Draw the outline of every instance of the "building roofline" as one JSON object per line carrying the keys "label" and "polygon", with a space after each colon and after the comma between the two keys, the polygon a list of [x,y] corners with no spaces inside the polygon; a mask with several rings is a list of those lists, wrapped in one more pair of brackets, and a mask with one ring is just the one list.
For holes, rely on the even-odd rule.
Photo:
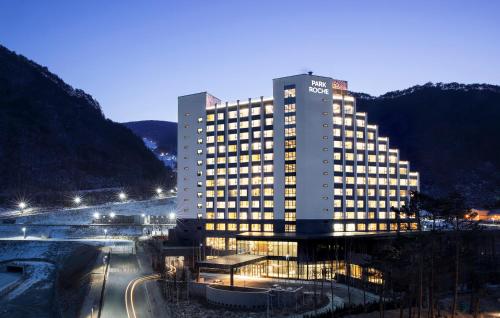
{"label": "building roofline", "polygon": [[289,76],[285,76],[274,78],[273,77],[273,81],[276,80],[288,78],[304,76],[311,76],[323,78],[333,80],[333,78],[327,76],[317,75],[310,73],[312,74],[306,73],[302,73],[304,74],[298,74]]}
{"label": "building roofline", "polygon": [[183,95],[179,95],[178,98],[191,96],[201,94],[208,94],[214,96],[206,91],[202,91],[202,92],[187,94]]}

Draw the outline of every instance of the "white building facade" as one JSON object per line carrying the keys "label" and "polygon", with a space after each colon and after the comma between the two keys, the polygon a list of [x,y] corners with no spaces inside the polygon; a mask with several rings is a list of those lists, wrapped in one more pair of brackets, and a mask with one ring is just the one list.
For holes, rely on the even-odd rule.
{"label": "white building facade", "polygon": [[303,74],[273,79],[273,97],[224,102],[205,92],[179,97],[178,110],[178,218],[186,224],[191,224],[204,232],[204,244],[220,250],[236,250],[236,234],[246,232],[258,234],[290,233],[373,232],[417,229],[415,216],[397,215],[393,210],[408,204],[411,192],[419,190],[419,174],[411,171],[409,162],[401,160],[399,151],[390,146],[388,137],[379,135],[377,126],[369,123],[367,113],[356,112],[356,99],[347,92],[347,82],[310,74]]}

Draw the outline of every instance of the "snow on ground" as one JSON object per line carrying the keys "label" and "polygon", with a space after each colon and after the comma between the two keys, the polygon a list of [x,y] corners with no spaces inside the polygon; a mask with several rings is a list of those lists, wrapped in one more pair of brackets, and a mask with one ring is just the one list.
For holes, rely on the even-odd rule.
{"label": "snow on ground", "polygon": [[97,206],[76,208],[57,209],[36,214],[17,217],[17,223],[46,224],[56,225],[87,224],[91,223],[96,212],[102,215],[108,215],[112,212],[118,215],[140,215],[142,214],[158,216],[167,216],[172,212],[176,213],[176,197],[169,198],[157,199],[142,201],[133,201],[121,203],[110,203]]}
{"label": "snow on ground", "polygon": [[45,258],[47,253],[49,252],[50,245],[45,242],[22,242],[21,244],[16,242],[2,242],[0,245],[0,261],[3,261],[15,259],[24,259],[41,258]]}
{"label": "snow on ground", "polygon": [[0,272],[0,296],[7,289],[16,284],[16,282],[22,278],[22,274],[18,273]]}
{"label": "snow on ground", "polygon": [[52,288],[53,282],[50,278],[55,269],[55,265],[47,262],[15,262],[16,266],[17,265],[23,266],[27,277],[20,285],[15,288],[7,295],[6,299],[11,300],[21,295],[31,288],[36,286],[37,290],[44,289],[48,289]]}

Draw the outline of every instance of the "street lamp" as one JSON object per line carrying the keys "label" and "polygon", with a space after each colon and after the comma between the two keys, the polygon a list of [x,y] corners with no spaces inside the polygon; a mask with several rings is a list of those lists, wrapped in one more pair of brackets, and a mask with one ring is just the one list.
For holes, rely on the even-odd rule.
{"label": "street lamp", "polygon": [[27,204],[23,201],[22,201],[18,203],[18,207],[22,210],[24,210],[27,206]]}
{"label": "street lamp", "polygon": [[174,212],[170,212],[169,217],[169,218],[171,221],[175,220],[176,216]]}
{"label": "street lamp", "polygon": [[161,195],[163,191],[163,189],[159,187],[156,189],[156,193],[159,195]]}
{"label": "street lamp", "polygon": [[124,192],[120,192],[119,195],[118,194],[120,200],[124,201],[127,197],[127,196]]}
{"label": "street lamp", "polygon": [[95,212],[94,211],[93,216],[95,219],[99,219],[100,218],[100,214],[97,212]]}
{"label": "street lamp", "polygon": [[82,201],[81,197],[77,196],[75,198],[74,196],[73,202],[77,205],[79,205]]}
{"label": "street lamp", "polygon": [[26,238],[26,227],[22,227],[23,237],[25,240]]}
{"label": "street lamp", "polygon": [[110,218],[113,218],[117,215],[113,212],[112,212],[109,214]]}

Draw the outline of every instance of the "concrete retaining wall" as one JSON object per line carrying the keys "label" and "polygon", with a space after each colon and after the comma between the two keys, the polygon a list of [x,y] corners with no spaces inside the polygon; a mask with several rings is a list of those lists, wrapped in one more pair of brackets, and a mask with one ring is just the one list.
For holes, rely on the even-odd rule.
{"label": "concrete retaining wall", "polygon": [[263,290],[255,289],[255,291],[244,291],[232,290],[220,288],[213,286],[206,286],[206,297],[207,301],[213,304],[220,305],[228,307],[246,309],[262,309],[266,308],[267,304],[267,297],[268,299],[267,291]]}

